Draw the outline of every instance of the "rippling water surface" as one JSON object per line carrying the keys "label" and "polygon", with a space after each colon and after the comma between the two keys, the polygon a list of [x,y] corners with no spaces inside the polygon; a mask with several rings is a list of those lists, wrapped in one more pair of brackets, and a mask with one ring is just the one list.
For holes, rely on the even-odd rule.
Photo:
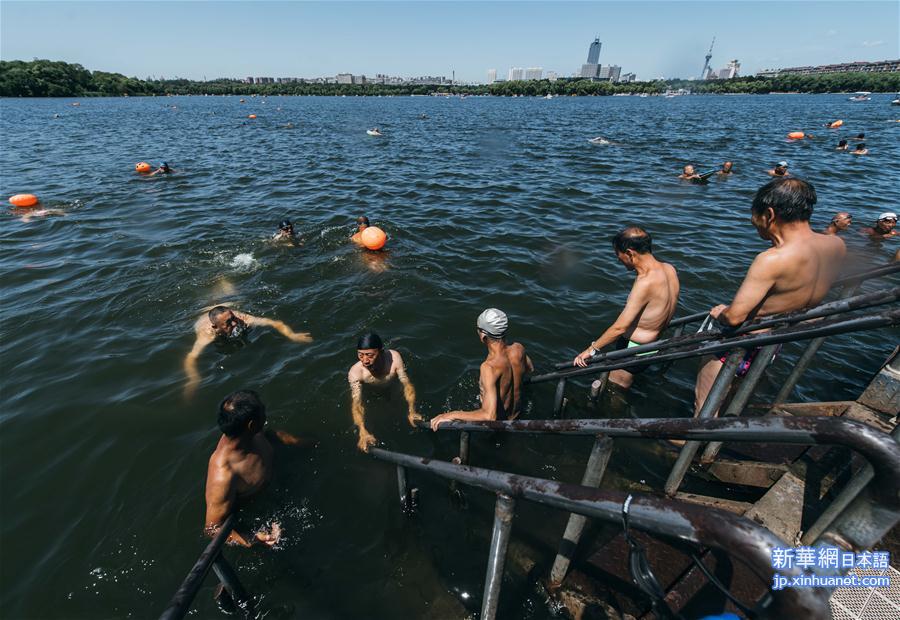
{"label": "rippling water surface", "polygon": [[[276,482],[246,518],[282,521],[287,535],[279,550],[229,550],[247,589],[261,594],[270,618],[454,617],[462,604],[478,609],[492,513],[490,495],[470,489],[467,510],[451,503],[445,484],[413,475],[421,490],[421,515],[410,520],[399,515],[394,469],[356,453],[346,378],[359,332],[373,328],[405,356],[425,416],[474,404],[482,349],[474,333],[474,317],[489,305],[509,312],[512,337],[525,343],[539,368],[571,356],[615,318],[632,280],[611,253],[609,238],[625,222],[641,222],[652,232],[657,255],[678,267],[682,280],[681,314],[728,302],[754,255],[765,247],[748,222],[750,199],[774,161],[787,158],[794,172],[813,181],[820,197],[813,223],[822,228],[836,210],[850,210],[859,225],[896,206],[900,127],[886,95],[855,105],[846,96],[514,99],[356,98],[181,98],[57,100],[2,100],[0,167],[3,195],[30,191],[64,214],[29,218],[10,212],[2,216],[0,275],[4,407],[0,413],[3,608],[8,618],[150,617],[160,612],[200,552],[206,462],[218,438],[214,407],[227,392],[248,386],[261,392],[273,424],[317,443],[278,452]],[[192,324],[203,308],[221,301],[314,334],[312,346],[292,344],[271,331],[256,330],[249,345],[234,353],[209,348],[199,363],[205,380],[193,400],[183,398],[182,360],[192,344]],[[854,398],[897,341],[895,330],[830,339],[795,396],[822,400]],[[578,481],[590,440],[513,437],[502,441],[479,436],[472,447],[474,464]],[[664,378],[638,379],[625,404],[618,396],[588,408],[583,387],[570,387],[568,416],[689,416],[696,362],[677,363]],[[453,455],[455,436],[415,433],[404,424],[402,399],[391,395],[369,399],[368,425],[388,448],[445,459]],[[660,489],[671,456],[657,446],[619,441],[607,483]],[[515,537],[549,554],[566,516],[524,505],[514,524]],[[390,234],[389,253],[363,253],[346,242],[355,216],[365,213]],[[514,583],[506,587],[501,612],[507,617],[541,618],[547,614],[539,600]],[[736,176],[700,188],[674,179],[684,162],[705,169],[733,159]],[[868,262],[884,264],[900,243],[876,246],[851,233],[848,242]],[[304,241],[298,249],[266,241],[282,218],[292,218]],[[793,344],[771,370],[759,399],[774,393],[801,347]],[[169,178],[140,178],[133,171],[134,162],[164,160],[179,171]],[[549,417],[552,385],[533,387],[527,417]],[[832,151],[838,138],[866,132],[869,157]],[[202,616],[216,615],[209,581],[195,603]],[[819,140],[787,143],[786,131],[811,128]],[[837,117],[846,121],[840,130],[814,129]],[[586,141],[598,134],[614,144],[595,146]],[[371,126],[383,128],[384,139],[365,135]]]}

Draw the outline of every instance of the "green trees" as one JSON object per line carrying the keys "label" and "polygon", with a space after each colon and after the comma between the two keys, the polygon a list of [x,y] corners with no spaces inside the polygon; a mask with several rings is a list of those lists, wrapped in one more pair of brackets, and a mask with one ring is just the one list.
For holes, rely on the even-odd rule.
{"label": "green trees", "polygon": [[0,97],[55,97],[172,95],[318,95],[379,96],[427,95],[437,92],[456,94],[508,96],[543,96],[549,93],[555,95],[604,96],[616,94],[660,94],[666,90],[683,88],[702,94],[793,92],[816,93],[865,91],[880,92],[900,92],[900,73],[846,73],[815,75],[783,75],[775,78],[741,77],[727,80],[694,81],[676,80],[622,83],[594,82],[584,79],[539,80],[501,82],[488,85],[456,86],[439,85],[327,84],[296,82],[253,85],[225,78],[201,82],[179,79],[143,80],[114,73],[86,70],[81,65],[49,60],[0,61]]}

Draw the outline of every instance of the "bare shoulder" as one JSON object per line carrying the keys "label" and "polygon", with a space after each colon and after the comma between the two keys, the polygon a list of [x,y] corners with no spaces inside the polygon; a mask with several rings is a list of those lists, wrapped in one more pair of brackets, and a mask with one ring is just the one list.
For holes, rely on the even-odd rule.
{"label": "bare shoulder", "polygon": [[396,369],[404,367],[404,361],[400,353],[396,350],[392,349],[388,349],[388,353],[390,354],[391,358],[391,368]]}
{"label": "bare shoulder", "polygon": [[348,370],[348,381],[352,383],[353,382],[362,380],[362,366],[361,362],[357,362]]}
{"label": "bare shoulder", "polygon": [[524,359],[526,355],[526,351],[525,346],[518,342],[514,342],[508,346],[508,350],[509,350],[513,357],[520,359]]}
{"label": "bare shoulder", "polygon": [[677,269],[672,264],[668,263],[662,263],[663,266],[667,275],[677,278]]}
{"label": "bare shoulder", "polygon": [[830,252],[840,255],[844,254],[846,250],[846,246],[844,240],[837,235],[830,235],[818,234],[820,243],[823,243]]}

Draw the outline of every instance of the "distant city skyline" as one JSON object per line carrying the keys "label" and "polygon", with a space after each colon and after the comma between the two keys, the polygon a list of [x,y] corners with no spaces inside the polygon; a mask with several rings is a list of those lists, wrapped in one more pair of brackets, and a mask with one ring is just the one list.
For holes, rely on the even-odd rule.
{"label": "distant city skyline", "polygon": [[[591,43],[599,36],[599,65],[616,64],[643,79],[698,76],[712,36],[717,36],[711,64],[719,72],[733,59],[740,59],[740,75],[751,75],[763,69],[900,58],[900,5],[896,2],[802,1],[773,3],[757,2],[418,2],[157,2],[150,4],[115,2],[25,2],[5,0],[0,5],[0,56],[3,60],[44,58],[82,64],[86,69],[116,72],[135,77],[159,76],[209,80],[220,77],[273,76],[312,77],[385,74],[401,76],[454,75],[459,82],[484,82],[488,68],[496,68],[499,76],[508,76],[504,68],[528,70],[540,68],[543,74],[574,75],[593,54]],[[769,36],[776,24],[783,36]]]}

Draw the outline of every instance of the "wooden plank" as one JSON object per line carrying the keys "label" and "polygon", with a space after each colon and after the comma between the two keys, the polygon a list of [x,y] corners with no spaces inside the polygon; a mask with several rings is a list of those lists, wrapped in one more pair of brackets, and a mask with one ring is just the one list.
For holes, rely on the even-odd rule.
{"label": "wooden plank", "polygon": [[674,498],[693,503],[725,510],[739,515],[743,515],[753,506],[751,503],[725,499],[682,492],[678,492]]}
{"label": "wooden plank", "polygon": [[719,458],[714,463],[710,465],[708,471],[720,481],[732,484],[737,484],[762,488],[769,488],[788,470],[788,466],[783,464],[733,460]]}
{"label": "wooden plank", "polygon": [[778,536],[789,545],[793,544],[800,532],[803,510],[804,491],[805,481],[789,472],[783,475],[756,504],[743,515],[752,519],[765,527]]}

